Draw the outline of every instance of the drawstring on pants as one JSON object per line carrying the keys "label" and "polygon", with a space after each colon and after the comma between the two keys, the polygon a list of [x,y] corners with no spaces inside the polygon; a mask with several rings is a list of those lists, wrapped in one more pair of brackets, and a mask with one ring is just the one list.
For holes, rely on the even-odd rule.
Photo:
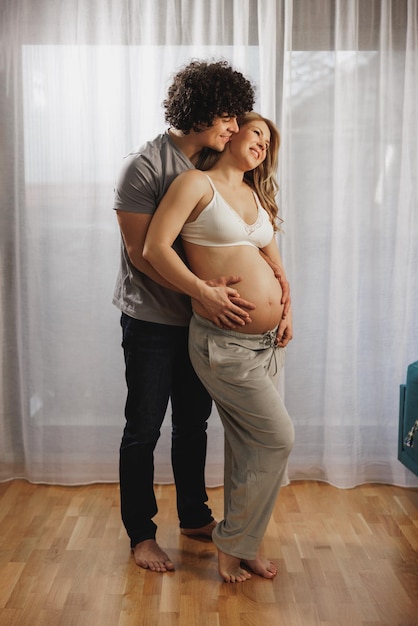
{"label": "drawstring on pants", "polygon": [[277,356],[276,351],[277,347],[277,338],[276,336],[277,332],[277,328],[275,329],[264,333],[262,341],[264,346],[267,348],[270,347],[272,350],[268,364],[268,370],[274,357],[275,368],[274,377],[278,371]]}

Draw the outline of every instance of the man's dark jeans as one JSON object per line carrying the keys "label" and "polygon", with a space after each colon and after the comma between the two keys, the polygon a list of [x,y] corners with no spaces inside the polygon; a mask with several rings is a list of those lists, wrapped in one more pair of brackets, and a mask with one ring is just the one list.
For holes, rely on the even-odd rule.
{"label": "man's dark jeans", "polygon": [[205,487],[204,473],[207,443],[207,421],[211,411],[211,399],[192,368],[188,353],[188,328],[160,324],[138,320],[122,314],[121,320],[128,392],[125,410],[126,423],[120,447],[120,483],[122,519],[131,541],[131,548],[142,540],[155,538],[156,526],[152,519],[158,511],[154,491],[154,452],[169,400],[172,408],[172,443],[171,458],[177,493],[177,507],[181,528],[199,528],[214,520],[206,503],[208,499]]}

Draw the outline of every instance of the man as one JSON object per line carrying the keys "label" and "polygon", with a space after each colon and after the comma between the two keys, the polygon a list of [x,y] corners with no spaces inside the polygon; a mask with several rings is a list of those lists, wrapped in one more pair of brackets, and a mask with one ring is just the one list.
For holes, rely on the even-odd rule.
{"label": "man", "polygon": [[[172,407],[172,462],[181,532],[188,535],[211,536],[215,523],[207,503],[204,474],[207,442],[206,431],[211,408],[211,400],[192,368],[188,353],[188,326],[191,314],[190,300],[162,278],[143,258],[142,251],[148,225],[163,195],[174,178],[183,171],[194,167],[201,151],[206,147],[222,151],[232,135],[238,131],[236,116],[253,109],[254,91],[250,82],[226,62],[193,61],[175,75],[164,103],[166,120],[171,128],[126,157],[115,191],[115,208],[122,236],[121,261],[113,302],[122,312],[121,321],[128,393],[125,408],[126,423],[120,447],[120,483],[122,519],[130,540],[135,562],[143,568],[163,572],[174,569],[174,564],[156,542],[156,526],[152,519],[158,511],[154,491],[154,452],[169,399]],[[210,281],[212,298],[206,303],[212,316],[221,320],[225,327],[232,328],[247,321],[252,305],[242,300],[233,285],[239,282],[240,277],[225,277]],[[175,246],[181,255],[181,243],[177,241]]]}

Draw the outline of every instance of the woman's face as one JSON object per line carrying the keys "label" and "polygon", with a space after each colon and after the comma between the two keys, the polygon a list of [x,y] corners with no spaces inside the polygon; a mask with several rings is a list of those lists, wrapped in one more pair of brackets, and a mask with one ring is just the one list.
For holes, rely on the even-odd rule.
{"label": "woman's face", "polygon": [[229,145],[230,153],[240,159],[245,159],[248,166],[246,170],[254,169],[265,160],[271,137],[269,128],[264,121],[255,119],[243,124],[240,128],[238,133],[231,138]]}

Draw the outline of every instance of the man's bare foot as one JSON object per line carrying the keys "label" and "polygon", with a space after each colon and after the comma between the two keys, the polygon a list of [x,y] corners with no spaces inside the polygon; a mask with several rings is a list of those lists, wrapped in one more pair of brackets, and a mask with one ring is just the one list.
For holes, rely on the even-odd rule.
{"label": "man's bare foot", "polygon": [[230,583],[243,582],[251,577],[251,574],[240,566],[241,559],[227,554],[219,550],[218,551],[218,569],[219,573],[224,580],[226,582]]}
{"label": "man's bare foot", "polygon": [[212,533],[217,524],[218,523],[214,520],[203,527],[191,529],[183,528],[180,529],[181,533],[187,536],[211,538],[212,537]]}
{"label": "man's bare foot", "polygon": [[277,566],[272,562],[266,559],[260,555],[257,555],[255,559],[251,560],[247,559],[242,559],[242,563],[243,563],[254,573],[265,578],[274,578],[277,574]]}
{"label": "man's bare foot", "polygon": [[137,565],[145,569],[148,569],[152,571],[161,572],[172,571],[175,569],[174,565],[166,553],[161,550],[156,541],[152,539],[148,539],[137,544],[133,549],[133,553],[134,559]]}

